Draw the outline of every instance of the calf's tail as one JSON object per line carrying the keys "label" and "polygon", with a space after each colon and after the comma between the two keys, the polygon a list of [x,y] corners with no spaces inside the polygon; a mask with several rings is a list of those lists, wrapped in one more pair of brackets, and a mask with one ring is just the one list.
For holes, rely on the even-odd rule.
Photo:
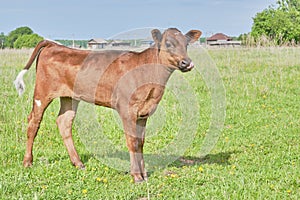
{"label": "calf's tail", "polygon": [[37,56],[38,56],[42,48],[43,48],[51,44],[53,44],[53,42],[46,40],[44,40],[39,43],[38,44],[35,48],[28,62],[21,72],[18,74],[14,82],[14,84],[20,96],[24,93],[25,89],[25,84],[23,80],[23,77],[29,69]]}

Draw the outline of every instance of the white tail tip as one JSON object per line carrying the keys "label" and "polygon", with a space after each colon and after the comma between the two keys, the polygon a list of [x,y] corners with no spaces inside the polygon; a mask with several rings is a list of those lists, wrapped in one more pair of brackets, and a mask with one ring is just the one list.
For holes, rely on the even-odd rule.
{"label": "white tail tip", "polygon": [[23,80],[23,77],[24,75],[28,70],[25,69],[21,71],[16,78],[14,82],[14,84],[20,96],[24,93],[25,89],[25,84]]}

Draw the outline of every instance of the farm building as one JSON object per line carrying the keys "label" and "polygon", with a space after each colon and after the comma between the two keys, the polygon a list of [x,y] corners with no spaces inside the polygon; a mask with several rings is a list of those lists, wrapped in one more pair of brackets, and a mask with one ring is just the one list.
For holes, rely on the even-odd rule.
{"label": "farm building", "polygon": [[97,39],[92,39],[88,41],[88,48],[93,49],[102,49],[109,44],[108,41],[104,40],[106,39],[99,38]]}
{"label": "farm building", "polygon": [[101,49],[115,47],[128,47],[130,46],[130,42],[123,41],[117,40],[108,41],[104,39],[100,38],[98,39],[92,39],[88,41],[88,48],[91,49]]}
{"label": "farm building", "polygon": [[230,37],[222,33],[218,33],[216,34],[215,34],[208,38],[206,40],[208,46],[240,46],[241,44],[241,42],[239,41],[232,41],[234,40]]}
{"label": "farm building", "polygon": [[126,47],[130,46],[130,42],[127,42],[118,40],[114,40],[108,45],[111,45],[113,47],[122,47],[120,46]]}

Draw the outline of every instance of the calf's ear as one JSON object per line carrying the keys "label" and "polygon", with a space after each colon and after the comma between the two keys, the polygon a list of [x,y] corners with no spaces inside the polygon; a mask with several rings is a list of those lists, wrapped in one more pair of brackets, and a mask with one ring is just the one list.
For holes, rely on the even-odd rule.
{"label": "calf's ear", "polygon": [[158,29],[154,29],[151,31],[153,39],[156,44],[160,44],[162,39],[162,35],[160,31]]}
{"label": "calf's ear", "polygon": [[185,34],[186,37],[188,41],[188,43],[192,43],[198,40],[200,37],[202,33],[201,31],[197,30],[190,30],[189,32]]}

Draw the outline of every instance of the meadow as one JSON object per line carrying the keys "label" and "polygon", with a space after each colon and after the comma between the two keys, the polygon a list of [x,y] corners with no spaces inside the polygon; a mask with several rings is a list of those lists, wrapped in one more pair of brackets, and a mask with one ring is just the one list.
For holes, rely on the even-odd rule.
{"label": "meadow", "polygon": [[[204,78],[195,71],[184,74],[177,72],[175,77],[185,77],[180,83],[187,83],[193,93],[191,98],[197,101],[196,112],[198,116],[186,116],[181,105],[186,105],[190,109],[193,105],[186,99],[178,97],[179,91],[174,92],[178,85],[168,88],[159,108],[149,121],[149,127],[144,148],[150,176],[148,182],[140,184],[134,184],[126,169],[129,169],[125,140],[120,123],[114,112],[108,109],[81,104],[79,110],[88,107],[92,112],[82,111],[75,124],[73,135],[78,152],[86,166],[86,170],[79,170],[72,166],[55,122],[59,107],[59,103],[56,99],[47,109],[34,145],[34,162],[32,168],[23,168],[22,162],[25,149],[27,122],[27,116],[31,110],[35,72],[34,66],[25,77],[26,89],[24,96],[19,97],[12,83],[18,73],[26,64],[32,50],[0,50],[0,89],[1,93],[0,104],[0,199],[150,199],[300,199],[300,67],[300,47],[270,47],[266,48],[229,48],[209,49],[202,54],[190,52],[196,65],[215,65],[224,86],[226,101],[226,113],[221,113],[224,117],[223,129],[218,136],[218,142],[205,158],[198,155],[205,137],[209,132],[213,111],[213,104],[211,91]],[[119,155],[109,154],[105,159],[101,159],[101,155],[110,146],[116,147]],[[111,143],[107,147],[99,142],[103,136]],[[181,133],[191,140],[188,144],[184,143],[180,147],[180,140],[185,140]],[[187,135],[187,130],[181,127],[192,127],[191,135]],[[171,162],[162,164],[165,159]],[[179,150],[173,149],[174,143]]]}

